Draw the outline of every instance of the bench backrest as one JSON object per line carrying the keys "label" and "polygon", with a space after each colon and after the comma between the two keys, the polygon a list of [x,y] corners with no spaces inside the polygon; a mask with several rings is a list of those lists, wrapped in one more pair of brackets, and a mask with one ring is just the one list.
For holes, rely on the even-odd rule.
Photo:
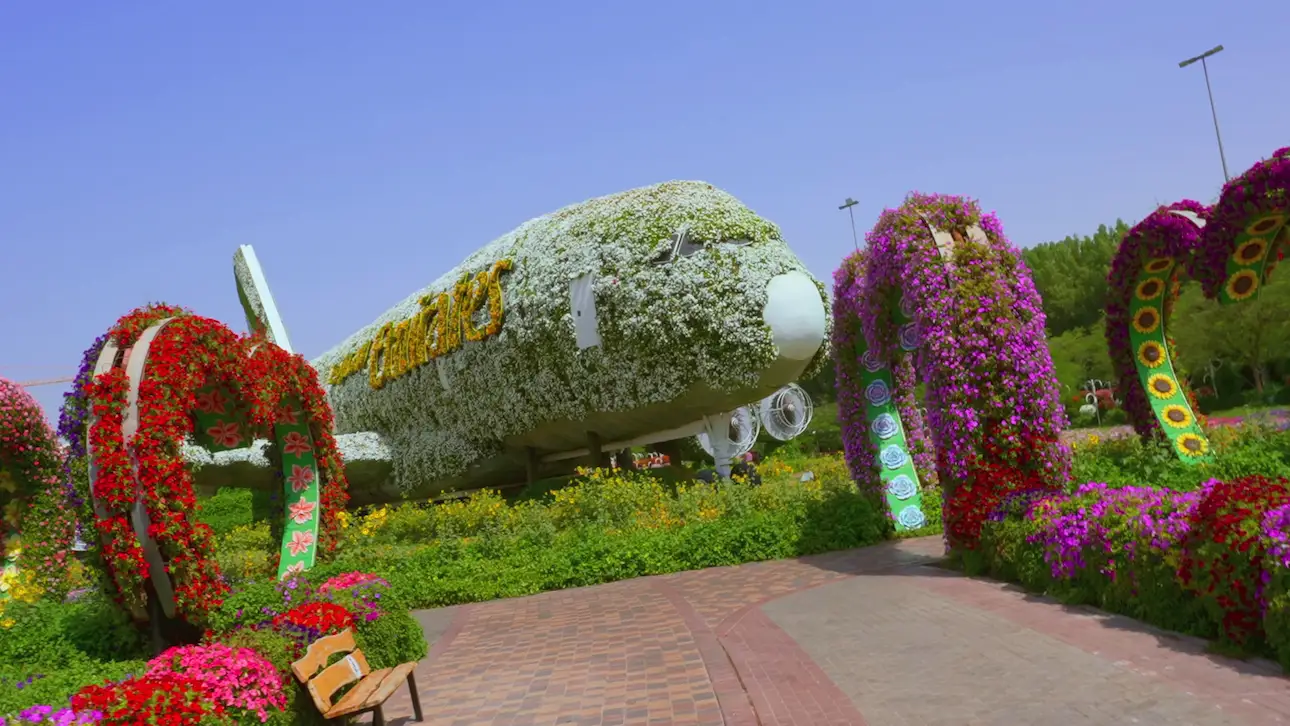
{"label": "bench backrest", "polygon": [[[347,629],[340,633],[320,638],[312,643],[303,657],[292,664],[293,674],[308,690],[320,712],[325,712],[331,707],[334,694],[342,688],[361,679],[370,673],[370,668],[362,652],[356,648],[353,630]],[[332,655],[345,655],[342,659],[331,665],[326,665]]]}

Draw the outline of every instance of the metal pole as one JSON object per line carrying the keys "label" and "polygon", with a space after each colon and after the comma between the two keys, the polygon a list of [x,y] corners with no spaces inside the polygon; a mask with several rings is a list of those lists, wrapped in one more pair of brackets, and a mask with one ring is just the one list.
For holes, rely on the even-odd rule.
{"label": "metal pole", "polygon": [[1214,125],[1220,158],[1224,175],[1225,181],[1230,181],[1230,177],[1227,166],[1221,137],[1212,90],[1208,74],[1206,59],[1202,57],[1201,61]]}
{"label": "metal pole", "polygon": [[839,209],[846,209],[849,213],[854,246],[857,252],[859,251],[858,242],[858,238],[855,225],[853,208],[858,202],[853,199],[848,197],[843,204],[839,206]]}
{"label": "metal pole", "polygon": [[1213,101],[1212,89],[1208,74],[1206,59],[1225,49],[1221,44],[1201,54],[1178,63],[1179,67],[1183,68],[1196,62],[1201,62],[1216,135],[1225,182],[1230,180],[1221,138],[1214,100]]}

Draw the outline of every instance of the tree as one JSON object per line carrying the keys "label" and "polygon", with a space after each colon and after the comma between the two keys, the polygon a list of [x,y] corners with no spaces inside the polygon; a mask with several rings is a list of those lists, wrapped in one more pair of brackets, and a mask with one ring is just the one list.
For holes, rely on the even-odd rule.
{"label": "tree", "polygon": [[1054,337],[1050,337],[1048,342],[1058,383],[1062,388],[1063,399],[1067,401],[1072,394],[1091,378],[1109,382],[1114,380],[1114,369],[1109,356],[1105,335],[1104,320],[1098,319],[1092,326],[1085,328],[1074,328]]}
{"label": "tree", "polygon": [[1103,314],[1110,265],[1121,240],[1131,226],[1122,220],[1118,220],[1111,226],[1102,225],[1091,237],[1071,235],[1060,241],[1044,243],[1023,251],[1023,258],[1031,270],[1032,277],[1043,302],[1049,336],[1058,336],[1078,328],[1090,328],[1096,324]]}
{"label": "tree", "polygon": [[1180,349],[1179,353],[1195,370],[1210,360],[1219,359],[1233,367],[1245,369],[1256,392],[1263,397],[1267,383],[1267,367],[1270,362],[1290,356],[1290,281],[1285,274],[1279,279],[1275,276],[1259,290],[1258,297],[1224,306],[1202,297],[1198,284],[1190,283],[1183,287],[1169,329]]}

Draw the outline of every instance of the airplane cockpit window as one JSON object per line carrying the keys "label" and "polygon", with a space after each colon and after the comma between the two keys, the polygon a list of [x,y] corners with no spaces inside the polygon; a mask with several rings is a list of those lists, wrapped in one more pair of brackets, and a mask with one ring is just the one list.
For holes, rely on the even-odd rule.
{"label": "airplane cockpit window", "polygon": [[[670,244],[664,246],[653,260],[653,264],[666,264],[680,258],[689,257],[704,249],[706,243],[692,237],[688,226],[683,226],[670,240]],[[723,240],[719,244],[723,245],[740,246],[749,244],[750,240]]]}

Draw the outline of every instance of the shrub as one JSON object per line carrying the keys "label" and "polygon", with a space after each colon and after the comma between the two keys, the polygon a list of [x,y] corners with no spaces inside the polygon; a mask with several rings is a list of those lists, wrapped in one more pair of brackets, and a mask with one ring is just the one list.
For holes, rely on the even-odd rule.
{"label": "shrub", "polygon": [[[859,546],[879,541],[891,531],[890,521],[852,486],[843,462],[834,458],[804,461],[816,477],[803,483],[787,464],[762,467],[773,474],[758,488],[736,481],[707,483],[698,481],[670,484],[645,472],[589,471],[543,500],[521,500],[512,506],[493,493],[482,493],[470,499],[429,508],[406,505],[379,509],[350,523],[344,535],[347,544],[335,564],[310,571],[310,579],[330,577],[351,570],[373,572],[390,581],[392,592],[413,607],[429,607],[515,596],[655,574],[784,557]],[[399,544],[408,540],[394,533],[418,532],[417,544]]]}
{"label": "shrub", "polygon": [[1090,604],[1144,620],[1160,627],[1219,640],[1245,652],[1274,654],[1290,669],[1290,482],[1283,478],[1247,477],[1226,482],[1213,480],[1192,492],[1179,492],[1157,487],[1114,487],[1097,483],[1085,484],[1072,493],[1007,500],[983,526],[980,549],[963,559],[967,569],[1010,580],[1069,602]]}
{"label": "shrub", "polygon": [[226,487],[217,490],[213,495],[199,499],[198,520],[210,526],[214,534],[218,536],[226,535],[239,528],[249,528],[258,523],[267,521],[280,513],[281,504],[276,507],[271,492],[242,488]]}
{"label": "shrub", "polygon": [[1180,461],[1168,444],[1146,441],[1134,436],[1096,440],[1093,444],[1082,442],[1076,444],[1072,473],[1073,483],[1102,482],[1113,488],[1128,486],[1151,485],[1178,491],[1194,491],[1210,479],[1228,480],[1248,476],[1275,477],[1290,471],[1290,433],[1248,423],[1238,427],[1216,427],[1207,432],[1215,454],[1213,462],[1190,464]]}
{"label": "shrub", "polygon": [[72,709],[100,711],[104,716],[99,723],[105,726],[133,726],[137,724],[164,723],[170,726],[217,726],[236,723],[213,698],[207,687],[196,679],[173,675],[156,676],[152,675],[127,679],[114,683],[88,685],[71,698]]}
{"label": "shrub", "polygon": [[260,723],[268,722],[270,712],[281,712],[286,706],[286,685],[281,675],[271,662],[251,648],[233,647],[218,642],[205,645],[175,647],[167,650],[148,664],[147,678],[181,678],[196,681],[204,688],[209,699],[219,706],[236,721],[244,721],[249,716],[257,717]]}

